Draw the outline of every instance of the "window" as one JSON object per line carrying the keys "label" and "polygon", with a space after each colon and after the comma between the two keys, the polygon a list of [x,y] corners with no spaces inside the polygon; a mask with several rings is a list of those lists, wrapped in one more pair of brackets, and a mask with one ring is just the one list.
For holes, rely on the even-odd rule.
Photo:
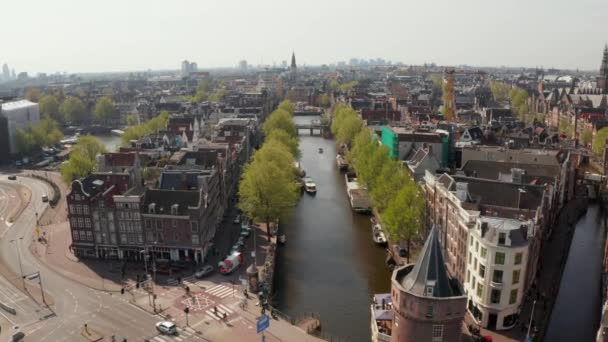
{"label": "window", "polygon": [[477,289],[477,296],[481,298],[483,295],[483,284],[479,283],[478,282]]}
{"label": "window", "polygon": [[88,231],[86,232],[87,234],[87,240],[89,241],[93,241],[93,235],[92,231]]}
{"label": "window", "polygon": [[494,270],[493,273],[492,282],[497,283],[502,283],[503,275],[503,271],[501,270]]}
{"label": "window", "polygon": [[75,214],[75,206],[73,205],[69,205],[69,213],[71,214]]}
{"label": "window", "polygon": [[479,275],[481,279],[484,279],[485,275],[485,266],[481,264],[479,266]]}
{"label": "window", "polygon": [[512,284],[517,284],[519,283],[520,275],[520,270],[514,270],[512,276]]}
{"label": "window", "polygon": [[194,221],[191,221],[191,232],[194,233],[198,233],[198,222]]}
{"label": "window", "polygon": [[468,257],[468,261],[469,265],[471,264],[472,260],[472,254],[473,253],[469,252]]}
{"label": "window", "polygon": [[432,340],[433,342],[438,341],[443,341],[443,325],[433,325],[432,328]]}
{"label": "window", "polygon": [[475,251],[478,252],[479,250],[479,245],[478,241],[475,241]]}
{"label": "window", "polygon": [[506,241],[506,233],[499,233],[498,240],[498,244],[501,245],[505,245]]}
{"label": "window", "polygon": [[427,318],[432,318],[433,316],[433,306],[429,306],[431,305],[427,306],[427,310],[426,315]]}
{"label": "window", "polygon": [[484,258],[486,257],[487,253],[487,249],[485,247],[481,247],[481,257]]}
{"label": "window", "polygon": [[470,246],[473,246],[473,236],[470,236]]}
{"label": "window", "polygon": [[77,219],[75,218],[71,218],[70,221],[71,227],[77,227]]}
{"label": "window", "polygon": [[82,228],[83,226],[84,228],[84,219],[81,217],[79,217],[78,220],[78,226]]}
{"label": "window", "polygon": [[89,206],[85,205],[83,205],[83,214],[88,215],[89,213]]}
{"label": "window", "polygon": [[120,239],[121,243],[127,243],[127,234],[123,233],[120,234]]}
{"label": "window", "polygon": [[515,304],[517,302],[518,290],[519,289],[512,289],[510,293],[509,304]]}
{"label": "window", "polygon": [[477,260],[478,259],[474,258],[474,268],[472,269],[477,270]]}
{"label": "window", "polygon": [[472,286],[472,290],[475,290],[476,284],[476,279],[473,275],[472,277],[472,281],[471,282]]}
{"label": "window", "polygon": [[72,232],[72,237],[73,241],[79,240],[79,238],[78,231],[74,230]]}
{"label": "window", "polygon": [[197,234],[192,234],[191,241],[192,239],[192,244],[194,245],[198,245],[199,243],[199,235]]}
{"label": "window", "polygon": [[86,217],[88,218],[85,218],[85,225],[87,228],[91,228],[91,222],[90,218]]}
{"label": "window", "polygon": [[515,265],[520,265],[522,263],[523,253],[521,252],[517,253],[515,255],[514,261]]}
{"label": "window", "polygon": [[471,271],[467,270],[466,277],[466,282],[468,283],[470,280],[470,272]]}
{"label": "window", "polygon": [[491,292],[491,303],[494,304],[500,304],[501,291],[496,289],[492,289]]}
{"label": "window", "polygon": [[505,254],[502,252],[496,252],[495,257],[495,264],[500,265],[504,265],[505,259]]}

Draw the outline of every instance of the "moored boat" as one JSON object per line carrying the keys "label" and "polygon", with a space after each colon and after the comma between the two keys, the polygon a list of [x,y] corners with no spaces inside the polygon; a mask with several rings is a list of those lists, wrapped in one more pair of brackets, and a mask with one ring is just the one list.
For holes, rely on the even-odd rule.
{"label": "moored boat", "polygon": [[348,164],[345,159],[345,158],[342,154],[338,154],[336,158],[337,165],[340,170],[345,170],[348,168]]}
{"label": "moored boat", "polygon": [[304,190],[308,193],[314,194],[317,191],[316,184],[312,178],[310,177],[306,177],[303,179],[304,185]]}
{"label": "moored boat", "polygon": [[352,210],[356,212],[363,213],[369,213],[371,210],[371,200],[368,192],[366,188],[362,186],[361,187],[357,181],[356,174],[352,173],[346,173],[345,177],[347,193]]}

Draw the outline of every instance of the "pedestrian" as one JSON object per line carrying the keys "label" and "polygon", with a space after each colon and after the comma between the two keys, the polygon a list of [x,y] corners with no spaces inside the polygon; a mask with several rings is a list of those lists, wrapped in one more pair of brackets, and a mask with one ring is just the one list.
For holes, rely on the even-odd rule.
{"label": "pedestrian", "polygon": [[214,310],[214,314],[217,315],[217,308],[215,305],[213,309]]}
{"label": "pedestrian", "polygon": [[227,315],[225,311],[223,314],[223,319],[226,323],[227,319]]}

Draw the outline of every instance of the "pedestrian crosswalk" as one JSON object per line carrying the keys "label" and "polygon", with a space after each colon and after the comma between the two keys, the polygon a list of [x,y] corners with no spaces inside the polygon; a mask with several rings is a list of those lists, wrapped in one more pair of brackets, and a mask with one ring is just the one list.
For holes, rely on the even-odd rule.
{"label": "pedestrian crosswalk", "polygon": [[206,312],[206,316],[212,319],[217,321],[221,320],[224,316],[225,315],[226,317],[233,313],[234,311],[222,304],[218,304],[217,306],[209,308]]}
{"label": "pedestrian crosswalk", "polygon": [[228,286],[222,285],[217,285],[215,286],[210,288],[204,291],[208,294],[219,298],[224,298],[233,294],[234,290],[233,288]]}
{"label": "pedestrian crosswalk", "polygon": [[167,335],[158,335],[147,339],[148,341],[153,342],[171,342],[178,341],[176,342],[189,341],[195,339],[199,339],[198,335],[194,329],[187,326],[185,329],[178,328],[178,334],[173,336]]}

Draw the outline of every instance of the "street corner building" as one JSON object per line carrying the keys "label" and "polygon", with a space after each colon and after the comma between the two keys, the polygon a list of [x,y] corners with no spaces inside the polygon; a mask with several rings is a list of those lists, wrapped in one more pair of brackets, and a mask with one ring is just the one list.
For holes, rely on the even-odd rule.
{"label": "street corner building", "polygon": [[[466,304],[467,298],[456,279],[450,277],[445,266],[437,231],[434,227],[427,239],[416,264],[405,265],[394,270],[391,279],[391,294],[382,300],[383,306],[371,311],[380,314],[371,316],[377,323],[372,322],[373,340],[378,341],[406,342],[429,341],[455,342],[460,341],[462,323],[466,310]],[[390,316],[382,308],[386,309],[387,305],[392,308],[392,321],[383,321],[383,316]]]}

